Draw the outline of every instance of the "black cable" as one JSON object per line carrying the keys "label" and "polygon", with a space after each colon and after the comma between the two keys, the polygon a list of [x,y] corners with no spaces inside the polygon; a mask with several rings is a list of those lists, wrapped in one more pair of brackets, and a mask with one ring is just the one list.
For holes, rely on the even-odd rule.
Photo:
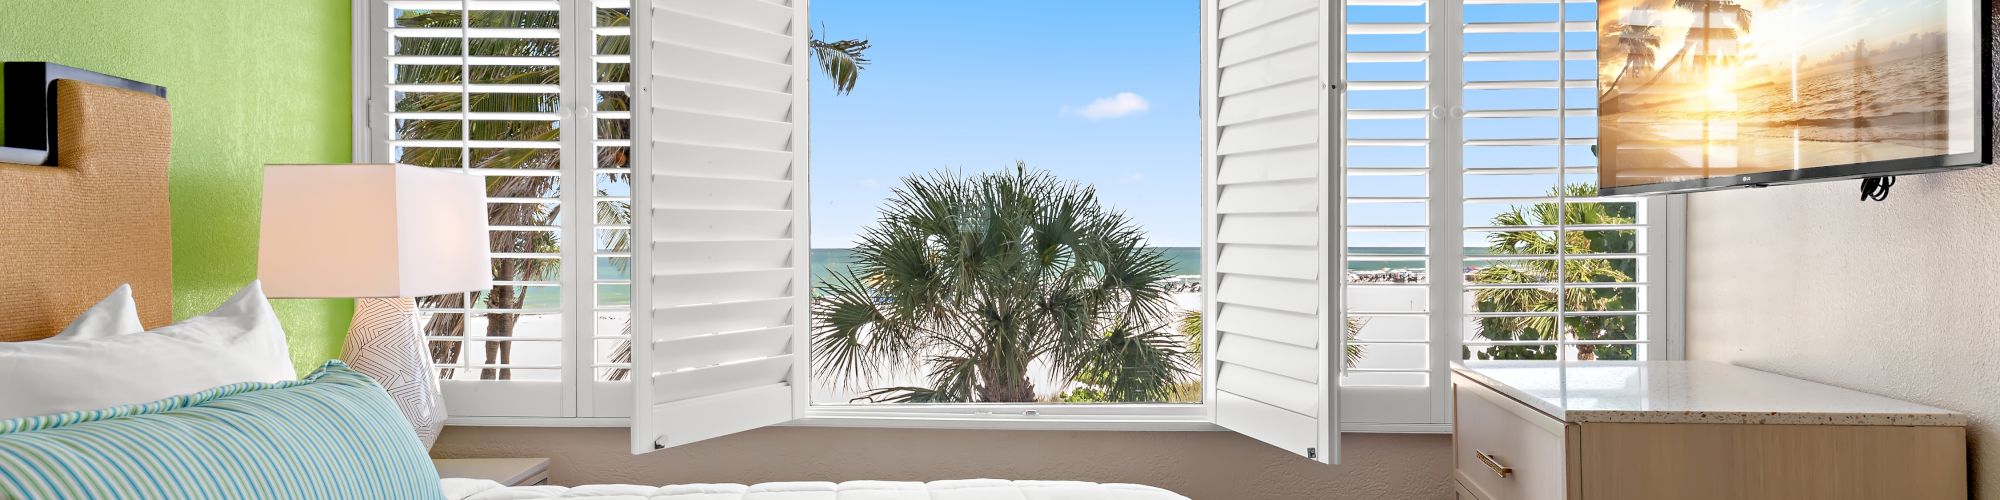
{"label": "black cable", "polygon": [[1881,176],[1879,177],[1871,177],[1863,179],[1861,187],[1861,201],[1884,201],[1889,194],[1891,188],[1896,182],[1895,176]]}

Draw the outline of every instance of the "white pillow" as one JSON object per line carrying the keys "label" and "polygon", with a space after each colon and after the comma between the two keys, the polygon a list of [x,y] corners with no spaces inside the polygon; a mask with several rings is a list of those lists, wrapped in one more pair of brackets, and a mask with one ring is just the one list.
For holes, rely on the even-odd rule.
{"label": "white pillow", "polygon": [[0,419],[94,409],[147,402],[245,381],[269,382],[295,379],[285,336],[258,283],[254,281],[211,312],[146,333],[87,339],[50,340],[35,342],[0,343]]}
{"label": "white pillow", "polygon": [[62,331],[49,339],[54,340],[72,340],[98,338],[144,331],[129,284],[121,284],[102,300],[78,316]]}

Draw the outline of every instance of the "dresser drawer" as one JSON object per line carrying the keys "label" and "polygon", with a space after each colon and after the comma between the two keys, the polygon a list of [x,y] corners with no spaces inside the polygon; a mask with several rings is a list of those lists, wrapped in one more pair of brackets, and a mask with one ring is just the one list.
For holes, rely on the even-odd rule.
{"label": "dresser drawer", "polygon": [[1565,428],[1562,423],[1477,384],[1461,380],[1454,383],[1454,475],[1463,486],[1485,500],[1559,500],[1567,497],[1564,455],[1565,445]]}
{"label": "dresser drawer", "polygon": [[1450,483],[1454,493],[1453,500],[1486,500],[1476,496],[1468,490],[1455,478]]}

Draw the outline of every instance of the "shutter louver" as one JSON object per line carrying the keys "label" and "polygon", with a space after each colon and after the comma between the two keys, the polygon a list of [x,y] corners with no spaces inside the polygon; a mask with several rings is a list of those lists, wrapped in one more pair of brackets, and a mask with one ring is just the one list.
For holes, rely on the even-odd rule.
{"label": "shutter louver", "polygon": [[1327,35],[1330,20],[1339,16],[1317,0],[1214,0],[1204,3],[1206,169],[1204,183],[1208,232],[1205,281],[1212,284],[1206,338],[1212,339],[1207,400],[1217,425],[1328,464],[1338,457],[1337,378],[1344,349],[1338,295],[1332,265],[1339,260],[1336,205],[1341,179],[1330,175],[1331,115],[1335,44]]}
{"label": "shutter louver", "polygon": [[806,271],[804,42],[806,9],[802,0],[786,4],[761,0],[646,0],[635,6],[636,30],[645,41],[635,56],[636,76],[647,81],[637,108],[650,117],[635,125],[640,145],[635,191],[648,194],[634,229],[646,248],[635,260],[641,276],[652,277],[634,295],[643,312],[634,334],[637,401],[633,430],[634,453],[675,446],[792,420],[802,408],[806,371],[804,348],[808,296]]}

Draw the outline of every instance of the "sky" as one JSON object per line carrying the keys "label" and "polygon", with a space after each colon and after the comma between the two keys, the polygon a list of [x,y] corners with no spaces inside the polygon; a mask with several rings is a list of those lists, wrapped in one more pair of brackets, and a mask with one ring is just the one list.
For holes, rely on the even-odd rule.
{"label": "sky", "polygon": [[[835,95],[825,77],[814,75],[811,99],[813,247],[849,248],[903,175],[946,169],[970,173],[1009,169],[1016,160],[1097,187],[1104,202],[1136,219],[1156,246],[1199,246],[1200,236],[1199,4],[1196,0],[1011,1],[1005,2],[818,0],[811,3],[812,24],[828,39],[868,38],[871,60],[852,95]],[[1463,156],[1467,169],[1595,166],[1588,144],[1566,147],[1468,147]],[[1460,103],[1469,111],[1565,107],[1594,109],[1595,91],[1583,89],[1465,90]],[[1466,62],[1462,73],[1468,81],[1594,79],[1595,61]],[[1594,32],[1579,32],[1562,42],[1555,33],[1473,33],[1463,41],[1467,52],[1594,50]],[[1595,20],[1595,8],[1558,9],[1557,4],[1467,5],[1461,17],[1473,23]],[[1351,204],[1346,215],[1351,226],[1427,224],[1430,209],[1460,209],[1450,201]],[[1471,118],[1460,129],[1465,139],[1555,138],[1561,119],[1549,118]],[[1558,183],[1554,174],[1465,176],[1466,197],[1529,197],[1546,195]],[[1349,177],[1350,196],[1427,196],[1424,173]],[[1349,139],[1422,139],[1430,136],[1428,119],[1348,120]],[[1426,148],[1348,147],[1348,167],[1426,167]],[[1437,70],[1425,62],[1350,63],[1347,78],[1356,81],[1426,80]],[[1427,110],[1424,91],[1349,92],[1348,108],[1356,110]],[[1348,23],[1425,23],[1427,6],[1350,6]],[[1427,35],[1353,34],[1347,39],[1350,52],[1423,51]],[[1356,246],[1425,246],[1421,234],[1357,232],[1349,243]],[[1509,208],[1510,202],[1463,203],[1463,219],[1474,226]],[[1573,138],[1596,137],[1594,116],[1574,116],[1561,126]],[[1595,176],[1573,171],[1567,183],[1595,183]]]}
{"label": "sky", "polygon": [[874,46],[866,52],[872,61],[850,95],[836,95],[823,75],[814,75],[811,93],[812,244],[816,248],[849,248],[903,176],[943,169],[968,173],[1011,170],[1017,160],[1060,177],[1094,185],[1105,204],[1125,212],[1147,231],[1153,246],[1199,246],[1200,234],[1199,9],[1196,0],[1036,1],[983,2],[852,0],[816,0],[810,4],[812,23],[825,39],[867,38]]}

